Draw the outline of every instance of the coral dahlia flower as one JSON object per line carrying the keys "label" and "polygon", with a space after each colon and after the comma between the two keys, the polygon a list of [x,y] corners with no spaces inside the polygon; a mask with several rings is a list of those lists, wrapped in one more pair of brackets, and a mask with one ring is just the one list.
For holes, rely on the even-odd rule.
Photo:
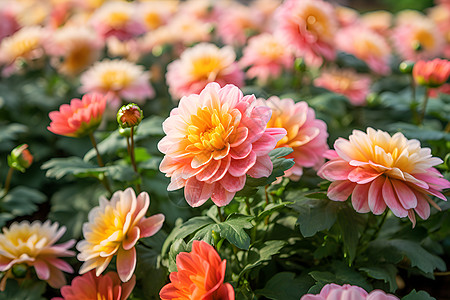
{"label": "coral dahlia flower", "polygon": [[149,82],[150,78],[149,72],[145,72],[142,66],[134,64],[126,60],[106,60],[100,62],[96,62],[93,66],[81,75],[80,79],[81,85],[80,90],[82,93],[95,92],[106,94],[111,105],[115,107],[120,105],[120,99],[139,103],[143,103],[145,99],[154,97],[154,91]]}
{"label": "coral dahlia flower", "polygon": [[75,240],[70,240],[61,244],[55,244],[62,236],[67,228],[63,226],[58,229],[59,225],[55,223],[35,221],[31,224],[27,221],[23,221],[19,223],[15,222],[8,228],[3,228],[3,233],[0,234],[0,272],[6,272],[0,284],[0,289],[2,292],[5,288],[7,278],[12,276],[12,267],[17,264],[24,264],[34,268],[39,279],[46,281],[54,288],[59,288],[65,284],[66,280],[62,271],[72,273],[73,271],[72,267],[59,257],[68,257],[76,255],[73,251],[67,250],[75,244]]}
{"label": "coral dahlia flower", "polygon": [[448,79],[450,75],[450,61],[448,60],[437,58],[431,61],[425,61],[421,60],[416,62],[413,68],[413,76],[417,84],[433,88],[438,87],[444,84]]}
{"label": "coral dahlia flower", "polygon": [[270,78],[274,78],[280,75],[283,68],[287,69],[292,67],[294,62],[292,54],[282,40],[278,37],[268,33],[266,33],[250,38],[248,45],[243,49],[243,56],[239,62],[242,67],[250,67],[246,73],[249,78],[258,78],[261,82],[265,82]]}
{"label": "coral dahlia flower", "polygon": [[227,46],[219,48],[213,44],[201,43],[186,50],[181,54],[180,59],[176,60],[168,65],[166,75],[167,83],[169,87],[169,91],[174,98],[179,99],[184,96],[200,92],[209,82],[216,82],[222,85],[228,84],[233,84],[239,87],[243,85],[244,74],[239,68],[235,61],[236,57],[234,50],[231,46]]}
{"label": "coral dahlia flower", "polygon": [[95,299],[108,300],[126,300],[130,295],[135,285],[136,281],[134,274],[129,282],[123,283],[120,280],[116,272],[109,272],[104,275],[96,276],[95,271],[93,270],[83,275],[75,277],[72,281],[71,285],[61,287],[61,297],[52,298],[52,300],[91,300]]}
{"label": "coral dahlia flower", "polygon": [[285,176],[297,181],[303,173],[303,167],[320,167],[324,161],[324,154],[329,148],[327,144],[327,138],[328,136],[326,123],[321,120],[315,118],[315,113],[313,109],[309,107],[305,101],[295,103],[291,98],[280,99],[276,96],[272,96],[266,100],[260,99],[259,103],[270,107],[272,111],[272,116],[267,124],[267,128],[283,128],[287,131],[287,135],[277,142],[276,148],[285,147],[291,147],[294,151],[285,158],[293,158],[295,163],[293,167],[285,172]]}
{"label": "coral dahlia flower", "polygon": [[347,97],[353,105],[364,105],[366,102],[366,98],[370,91],[370,87],[371,83],[370,77],[363,75],[357,73],[351,69],[343,70],[334,69],[330,69],[322,72],[319,77],[314,80],[314,85],[327,89],[335,93],[343,95]]}
{"label": "coral dahlia flower", "polygon": [[318,0],[306,0],[302,1],[294,0],[287,0],[281,5],[276,13],[276,17],[278,24],[278,30],[277,34],[286,39],[287,44],[291,44],[297,55],[305,58],[307,64],[315,66],[320,66],[324,57],[327,61],[335,59],[334,37],[338,23],[335,11],[332,5],[324,1]]}
{"label": "coral dahlia flower", "polygon": [[450,183],[432,166],[442,163],[441,158],[432,157],[430,148],[421,148],[418,139],[407,140],[402,133],[396,133],[392,137],[386,132],[369,128],[366,133],[355,129],[348,140],[340,138],[334,143],[335,151],[331,151],[327,156],[332,159],[322,166],[318,173],[323,178],[332,181],[328,191],[328,197],[335,201],[345,201],[351,195],[352,204],[357,212],[364,213],[371,211],[377,215],[382,214],[387,207],[398,217],[409,217],[414,227],[416,220],[414,211],[423,219],[427,219],[430,214],[430,204],[440,209],[430,198],[430,194],[446,201],[446,197],[441,193],[442,189],[450,187]]}
{"label": "coral dahlia flower", "polygon": [[170,115],[163,124],[163,128],[166,135],[158,144],[158,148],[165,156],[160,165],[160,169],[167,177],[171,177],[171,182],[168,187],[169,191],[185,187],[184,193],[187,203],[193,207],[198,207],[211,198],[214,203],[219,206],[227,205],[238,191],[244,187],[247,175],[257,178],[270,176],[273,166],[268,153],[275,148],[278,139],[282,138],[287,132],[281,128],[265,128],[271,116],[271,109],[266,106],[258,106],[254,95],[244,96],[237,86],[227,85],[221,89],[218,83],[210,83],[199,94],[193,94],[181,99],[177,108],[173,109]]}
{"label": "coral dahlia flower", "polygon": [[387,294],[381,290],[375,290],[369,293],[368,293],[363,289],[357,286],[346,284],[342,286],[332,283],[324,286],[319,294],[315,295],[311,294],[307,294],[303,296],[300,300],[349,300],[347,299],[356,300],[398,300],[400,299],[391,294]]}
{"label": "coral dahlia flower", "polygon": [[343,51],[349,53],[362,60],[375,72],[379,74],[385,75],[390,73],[389,61],[391,54],[390,48],[387,43],[384,37],[374,31],[363,26],[354,25],[354,26],[347,27],[339,31],[336,37],[336,43],[338,48]]}
{"label": "coral dahlia flower", "polygon": [[101,121],[106,105],[106,97],[99,94],[85,94],[80,101],[80,99],[72,99],[70,103],[61,105],[59,111],[54,111],[49,113],[49,116],[52,121],[47,128],[50,131],[56,134],[72,137],[79,137],[90,133],[98,127]]}
{"label": "coral dahlia flower", "polygon": [[128,188],[124,191],[116,191],[112,196],[110,201],[103,197],[100,198],[100,205],[92,209],[89,213],[88,218],[88,222],[83,225],[83,235],[85,239],[79,242],[76,247],[79,252],[77,258],[84,262],[80,269],[80,274],[85,273],[95,268],[97,277],[101,274],[112,260],[113,256],[117,255],[116,265],[118,274],[121,281],[126,282],[130,280],[134,272],[136,265],[136,251],[135,246],[139,239],[151,236],[158,232],[161,228],[165,219],[164,215],[159,214],[146,218],[145,215],[149,207],[150,203],[149,195],[144,191],[136,197],[135,193],[132,188]]}
{"label": "coral dahlia flower", "polygon": [[170,275],[171,282],[163,287],[160,292],[160,296],[162,300],[170,300],[174,299],[181,300],[190,300],[211,299],[232,300],[236,299],[233,287],[228,283],[224,283],[226,267],[226,260],[222,261],[216,250],[210,245],[203,241],[198,241],[194,240],[192,246],[192,251],[188,253],[184,252],[179,253],[176,258],[177,272],[172,272]]}

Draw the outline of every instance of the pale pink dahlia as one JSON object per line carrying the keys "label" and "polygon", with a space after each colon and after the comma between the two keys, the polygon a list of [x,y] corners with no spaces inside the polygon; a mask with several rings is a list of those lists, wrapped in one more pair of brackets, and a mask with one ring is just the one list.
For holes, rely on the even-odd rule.
{"label": "pale pink dahlia", "polygon": [[347,27],[339,31],[336,37],[336,43],[338,48],[343,51],[349,53],[362,60],[375,72],[379,74],[385,75],[390,73],[389,61],[391,56],[391,51],[389,46],[383,36],[370,29],[360,25],[356,25]]}
{"label": "pale pink dahlia", "polygon": [[259,99],[259,104],[267,106],[271,108],[272,114],[271,118],[267,124],[267,128],[284,128],[287,132],[286,136],[279,140],[275,148],[286,147],[291,147],[294,151],[285,158],[293,158],[295,163],[293,167],[285,172],[285,176],[298,181],[303,173],[303,167],[311,167],[318,168],[324,163],[324,154],[329,148],[327,144],[327,138],[328,136],[326,123],[322,120],[316,119],[314,110],[308,106],[306,102],[299,102],[295,103],[291,98],[280,99],[276,96],[272,96],[266,100]]}
{"label": "pale pink dahlia", "polygon": [[307,63],[317,67],[322,63],[323,59],[332,60],[335,58],[334,39],[338,23],[335,11],[332,5],[324,1],[318,0],[306,0],[302,1],[294,0],[287,0],[281,5],[276,13],[276,19],[278,23],[278,29],[277,34],[286,39],[286,42],[292,46],[298,56],[304,57]]}
{"label": "pale pink dahlia", "polygon": [[15,222],[8,228],[3,228],[3,233],[0,234],[0,271],[5,273],[0,283],[0,290],[4,291],[7,278],[12,276],[11,271],[12,267],[17,264],[23,264],[34,268],[39,279],[47,281],[53,288],[59,288],[67,282],[62,271],[73,273],[72,267],[59,257],[68,257],[76,255],[73,251],[68,250],[75,244],[75,240],[70,240],[61,244],[56,244],[66,231],[66,227],[59,227],[58,223],[51,224],[49,220],[45,222],[35,221],[31,224],[27,221],[23,221],[19,223]]}
{"label": "pale pink dahlia", "polygon": [[175,99],[179,99],[184,96],[200,92],[209,82],[216,82],[223,86],[226,84],[233,84],[239,87],[243,85],[244,74],[239,68],[235,60],[236,56],[234,50],[229,46],[219,48],[213,44],[201,43],[184,51],[181,55],[179,59],[169,64],[167,68],[166,78],[170,93]]}
{"label": "pale pink dahlia", "polygon": [[345,201],[351,195],[353,206],[357,212],[364,213],[371,211],[377,215],[382,214],[388,206],[396,217],[404,217],[408,216],[414,226],[416,221],[414,210],[423,219],[427,219],[431,213],[429,203],[438,208],[429,196],[433,195],[446,201],[446,197],[441,193],[442,189],[449,188],[450,184],[433,166],[443,163],[441,158],[432,157],[430,148],[421,148],[418,140],[407,140],[402,133],[396,133],[392,137],[386,132],[369,128],[366,133],[355,129],[348,140],[340,138],[334,144],[335,151],[330,151],[328,156],[331,160],[324,165],[318,172],[319,176],[332,182],[328,190],[328,197],[335,201]]}
{"label": "pale pink dahlia", "polygon": [[280,75],[284,67],[287,69],[292,67],[294,60],[292,54],[282,40],[278,37],[268,33],[265,33],[251,38],[248,44],[243,51],[243,56],[239,62],[242,67],[250,67],[246,73],[249,78],[258,78],[261,82],[265,82],[270,78],[274,78]]}
{"label": "pale pink dahlia", "polygon": [[100,198],[100,205],[92,209],[89,213],[87,223],[83,224],[83,233],[85,240],[80,241],[76,247],[79,252],[77,258],[84,262],[80,269],[80,275],[96,268],[96,275],[99,276],[107,267],[115,255],[117,255],[116,264],[119,277],[121,281],[126,282],[130,280],[134,272],[136,265],[136,251],[135,246],[140,238],[152,236],[160,230],[163,224],[165,217],[161,214],[154,215],[150,217],[145,217],[150,204],[149,195],[144,191],[136,197],[135,193],[132,188],[128,188],[124,191],[116,191],[112,196],[110,201],[103,197]]}
{"label": "pale pink dahlia", "polygon": [[324,286],[319,294],[315,295],[311,294],[307,294],[302,296],[301,300],[365,300],[398,300],[400,299],[391,294],[387,294],[381,290],[375,290],[369,293],[368,293],[363,289],[357,286],[353,286],[348,284],[345,284],[342,286],[332,283]]}
{"label": "pale pink dahlia", "polygon": [[230,85],[220,88],[219,83],[210,83],[199,94],[193,94],[182,98],[177,108],[173,109],[169,117],[163,124],[163,128],[166,135],[158,144],[158,149],[166,155],[160,165],[160,169],[167,177],[171,177],[171,182],[168,187],[169,191],[185,187],[184,194],[187,202],[193,207],[198,207],[211,198],[214,203],[219,206],[227,205],[238,191],[244,187],[247,174],[255,178],[266,177],[270,175],[273,167],[268,153],[275,148],[278,139],[282,138],[286,133],[285,129],[277,128],[265,129],[271,115],[271,108],[264,106],[257,106],[254,95],[244,96],[237,86]]}
{"label": "pale pink dahlia", "polygon": [[343,95],[347,97],[353,105],[362,105],[366,104],[366,98],[370,91],[371,80],[369,76],[362,75],[357,73],[351,69],[342,70],[334,69],[329,69],[322,72],[319,77],[314,80],[314,85],[320,87],[327,89],[335,93]]}

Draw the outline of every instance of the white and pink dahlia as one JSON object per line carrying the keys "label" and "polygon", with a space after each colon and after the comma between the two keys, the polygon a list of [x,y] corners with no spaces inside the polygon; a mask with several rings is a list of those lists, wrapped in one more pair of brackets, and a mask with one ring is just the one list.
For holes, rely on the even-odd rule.
{"label": "white and pink dahlia", "polygon": [[244,78],[244,74],[239,68],[235,61],[236,57],[234,50],[231,46],[227,46],[219,48],[213,44],[201,43],[186,50],[181,54],[180,59],[176,60],[168,65],[167,70],[166,77],[170,92],[173,98],[178,99],[186,95],[198,93],[210,82],[216,82],[223,86],[227,84],[233,84],[239,87],[243,85]]}
{"label": "white and pink dahlia", "polygon": [[340,138],[334,144],[335,151],[329,151],[328,156],[331,160],[321,167],[318,173],[322,178],[332,181],[328,191],[328,197],[335,201],[345,201],[351,195],[352,204],[357,212],[364,213],[371,211],[377,215],[382,214],[387,207],[398,217],[409,217],[414,226],[416,221],[415,212],[423,219],[427,219],[430,214],[430,204],[438,208],[430,197],[435,196],[446,201],[446,197],[440,192],[444,189],[450,187],[450,182],[444,178],[433,166],[443,163],[441,158],[432,157],[430,148],[421,148],[419,140],[408,140],[402,133],[396,133],[392,137],[386,132],[369,128],[366,133],[355,129],[348,140]]}
{"label": "white and pink dahlia", "polygon": [[80,252],[77,257],[80,261],[84,261],[79,272],[83,274],[95,268],[98,277],[107,267],[115,255],[117,255],[116,264],[117,268],[117,272],[121,281],[126,282],[130,280],[134,272],[136,265],[136,251],[135,246],[140,238],[152,236],[160,230],[163,224],[165,217],[161,214],[154,215],[150,217],[145,217],[150,204],[149,195],[144,191],[136,197],[135,193],[132,188],[128,188],[124,191],[116,191],[109,200],[103,197],[100,198],[100,205],[92,209],[89,213],[87,223],[83,224],[83,235],[85,239],[79,242],[76,247]]}
{"label": "white and pink dahlia", "polygon": [[121,100],[133,101],[142,104],[145,100],[154,96],[154,91],[150,83],[150,73],[145,71],[143,67],[130,62],[124,59],[120,60],[108,60],[106,59],[96,63],[81,75],[80,79],[81,85],[79,90],[83,93],[97,92],[96,93],[106,94],[111,105],[117,107],[120,105]]}
{"label": "white and pink dahlia", "polygon": [[245,72],[249,78],[256,78],[264,83],[270,78],[274,78],[280,75],[284,67],[287,69],[292,67],[294,60],[291,52],[281,39],[278,37],[268,33],[263,33],[263,34],[253,37],[249,40],[248,44],[243,51],[243,56],[239,62],[242,67],[251,67]]}
{"label": "white and pink dahlia", "polygon": [[286,0],[279,8],[276,13],[276,18],[278,25],[277,34],[286,39],[287,44],[291,45],[295,51],[297,56],[304,57],[307,64],[315,66],[321,66],[324,57],[327,61],[335,59],[334,38],[338,25],[336,13],[331,4],[321,0],[306,0],[302,1],[292,0]]}
{"label": "white and pink dahlia", "polygon": [[327,126],[325,122],[315,118],[315,113],[313,109],[309,107],[307,103],[303,101],[295,103],[291,98],[280,99],[276,96],[272,96],[266,100],[259,99],[260,104],[270,107],[272,111],[272,116],[267,124],[267,128],[284,128],[287,132],[286,136],[279,140],[275,148],[286,147],[291,147],[294,151],[285,158],[293,158],[295,163],[293,167],[285,172],[285,176],[293,180],[299,180],[303,172],[303,167],[310,167],[319,168],[324,162],[324,154],[329,148],[327,144]]}
{"label": "white and pink dahlia", "polygon": [[72,267],[59,257],[68,257],[76,255],[73,251],[68,250],[75,244],[75,240],[70,240],[61,244],[55,244],[63,235],[66,231],[66,227],[59,227],[58,223],[51,224],[49,220],[45,222],[35,221],[31,224],[27,221],[23,221],[19,223],[15,222],[8,228],[3,228],[3,233],[0,234],[0,271],[5,273],[0,283],[0,289],[2,292],[5,288],[7,278],[12,276],[11,271],[14,265],[19,264],[23,264],[34,268],[39,279],[46,281],[54,288],[59,288],[66,284],[66,280],[62,271],[73,273]]}
{"label": "white and pink dahlia", "polygon": [[347,284],[341,286],[333,283],[324,286],[319,294],[315,295],[311,294],[307,294],[303,296],[300,300],[360,300],[400,300],[396,296],[391,294],[387,294],[383,291],[378,289],[368,293],[360,287]]}
{"label": "white and pink dahlia", "polygon": [[247,175],[255,178],[266,177],[271,174],[273,166],[268,153],[275,148],[277,141],[286,134],[286,130],[279,128],[265,129],[271,115],[271,109],[266,106],[258,106],[254,95],[244,96],[237,86],[230,85],[220,88],[219,83],[210,83],[198,94],[193,94],[182,98],[177,108],[173,109],[169,117],[163,124],[163,128],[166,135],[158,144],[158,149],[166,155],[160,165],[160,169],[167,177],[171,177],[171,182],[168,187],[169,191],[184,188],[184,193],[187,203],[193,207],[198,207],[211,198],[214,203],[219,206],[227,205],[238,191],[244,187]]}

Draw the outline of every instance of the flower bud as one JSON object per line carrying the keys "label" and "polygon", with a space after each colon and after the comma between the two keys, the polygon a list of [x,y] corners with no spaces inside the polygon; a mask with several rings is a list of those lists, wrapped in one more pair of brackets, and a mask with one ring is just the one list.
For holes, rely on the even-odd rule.
{"label": "flower bud", "polygon": [[19,146],[18,146],[12,150],[10,155],[8,157],[8,164],[10,167],[22,172],[25,172],[26,169],[29,168],[32,163],[33,159],[32,155],[27,148],[28,148],[28,144],[23,144]]}
{"label": "flower bud", "polygon": [[297,58],[295,61],[295,69],[301,72],[305,71],[307,66],[306,65],[306,64],[303,58]]}
{"label": "flower bud", "polygon": [[123,128],[127,128],[134,127],[138,125],[139,125],[143,118],[143,113],[139,106],[133,103],[132,103],[125,105],[120,108],[117,114],[117,123],[118,121],[120,127]]}
{"label": "flower bud", "polygon": [[12,267],[12,271],[13,275],[17,278],[24,278],[26,275],[28,270],[28,266],[26,264],[22,263],[23,264],[16,264]]}
{"label": "flower bud", "polygon": [[400,72],[404,73],[405,74],[411,74],[414,66],[415,62],[411,61],[404,61],[400,63],[399,68]]}
{"label": "flower bud", "polygon": [[436,58],[436,59],[429,61],[425,61],[421,60],[417,62],[414,66],[413,71],[413,76],[416,83],[420,85],[432,88],[438,87],[442,85],[447,81],[450,76],[450,60]]}

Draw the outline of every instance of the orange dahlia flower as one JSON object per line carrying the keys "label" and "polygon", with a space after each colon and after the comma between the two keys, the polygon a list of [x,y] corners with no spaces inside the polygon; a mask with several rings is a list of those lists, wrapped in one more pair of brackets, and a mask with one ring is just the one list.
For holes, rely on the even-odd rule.
{"label": "orange dahlia flower", "polygon": [[61,105],[59,111],[54,111],[49,113],[49,116],[52,121],[47,128],[50,131],[56,134],[72,137],[79,137],[88,134],[97,128],[101,121],[106,105],[106,99],[103,95],[97,94],[85,94],[80,101],[80,99],[72,99],[70,105],[66,104]]}
{"label": "orange dahlia flower", "polygon": [[352,204],[357,212],[364,213],[371,211],[377,215],[382,214],[388,206],[396,217],[408,217],[415,226],[416,219],[414,211],[423,219],[427,219],[430,214],[430,203],[438,209],[440,208],[428,197],[432,195],[446,201],[446,197],[441,193],[442,189],[449,188],[450,184],[433,166],[443,163],[441,158],[432,157],[430,148],[421,148],[419,140],[407,140],[402,133],[397,133],[391,137],[387,132],[368,128],[366,133],[355,129],[348,140],[340,138],[334,144],[335,151],[329,152],[328,156],[331,160],[322,166],[318,173],[323,178],[332,181],[328,191],[328,196],[331,200],[344,201],[351,195]]}
{"label": "orange dahlia flower", "polygon": [[178,271],[170,273],[170,278],[171,282],[163,287],[160,292],[160,296],[162,300],[211,300],[215,299],[228,300],[235,300],[234,288],[228,283],[224,283],[226,264],[226,260],[222,261],[216,250],[210,245],[203,241],[193,241],[192,250],[190,253],[182,252],[176,256],[176,263]]}
{"label": "orange dahlia flower", "polygon": [[110,201],[103,197],[100,198],[100,205],[91,210],[88,217],[88,222],[83,225],[83,234],[85,238],[77,244],[77,248],[80,252],[77,257],[79,260],[84,262],[80,269],[80,274],[85,273],[95,268],[97,277],[103,272],[111,261],[114,255],[117,255],[117,270],[120,280],[126,282],[130,280],[134,272],[136,265],[136,252],[135,245],[140,238],[148,237],[153,235],[159,231],[163,224],[165,215],[159,214],[146,218],[145,216],[150,204],[149,196],[146,192],[142,192],[137,198],[132,188],[128,188],[124,191],[118,191],[113,194]]}
{"label": "orange dahlia flower", "polygon": [[425,61],[421,60],[415,63],[413,70],[413,76],[417,84],[433,88],[438,87],[442,85],[446,82],[450,75],[450,61],[448,60],[437,58],[431,61]]}

